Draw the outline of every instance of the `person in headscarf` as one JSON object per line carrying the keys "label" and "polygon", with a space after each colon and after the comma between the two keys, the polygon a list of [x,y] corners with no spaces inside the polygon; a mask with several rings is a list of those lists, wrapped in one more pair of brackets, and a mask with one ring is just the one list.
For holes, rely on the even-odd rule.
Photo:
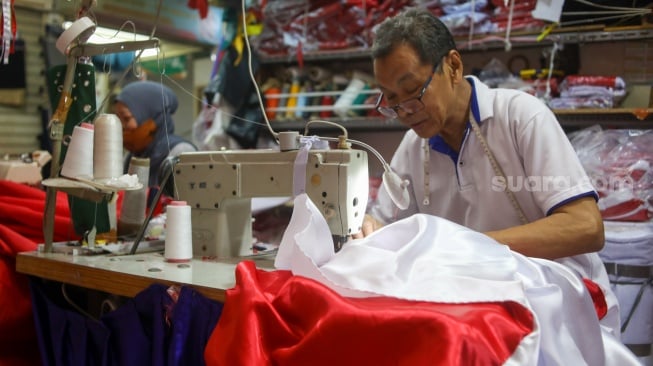
{"label": "person in headscarf", "polygon": [[159,186],[160,169],[166,158],[176,156],[183,152],[197,151],[196,147],[190,142],[174,133],[175,125],[172,116],[178,108],[178,100],[174,92],[168,87],[158,82],[146,81],[138,81],[126,85],[116,97],[113,106],[113,111],[121,121],[123,129],[123,145],[129,152],[125,162],[125,171],[126,173],[132,156],[150,159],[149,180],[148,186],[153,187]]}

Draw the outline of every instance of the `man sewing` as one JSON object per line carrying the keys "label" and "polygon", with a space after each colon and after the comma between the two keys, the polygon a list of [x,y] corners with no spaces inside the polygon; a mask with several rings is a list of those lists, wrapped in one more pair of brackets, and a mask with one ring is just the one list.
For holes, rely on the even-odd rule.
{"label": "man sewing", "polygon": [[610,308],[610,326],[618,334],[619,317],[616,297],[611,293],[607,276],[597,253],[604,245],[603,222],[596,203],[598,197],[564,132],[548,107],[533,96],[520,91],[504,89],[491,89],[474,76],[464,76],[462,58],[449,31],[439,19],[425,9],[411,9],[383,22],[378,28],[372,50],[374,72],[381,93],[377,110],[387,117],[396,119],[409,128],[393,157],[390,167],[409,182],[410,206],[405,210],[398,210],[384,189],[379,190],[378,199],[369,211],[360,236],[368,235],[385,224],[419,213],[425,213],[445,218],[483,233],[527,256],[555,260],[571,268],[580,276],[600,284]]}

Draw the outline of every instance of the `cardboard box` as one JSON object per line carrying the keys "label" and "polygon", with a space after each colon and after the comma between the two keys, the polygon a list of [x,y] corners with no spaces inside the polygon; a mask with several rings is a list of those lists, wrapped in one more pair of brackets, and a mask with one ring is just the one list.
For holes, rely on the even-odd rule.
{"label": "cardboard box", "polygon": [[621,108],[642,108],[653,107],[653,85],[640,84],[642,85],[632,85],[628,87],[628,92],[621,104]]}

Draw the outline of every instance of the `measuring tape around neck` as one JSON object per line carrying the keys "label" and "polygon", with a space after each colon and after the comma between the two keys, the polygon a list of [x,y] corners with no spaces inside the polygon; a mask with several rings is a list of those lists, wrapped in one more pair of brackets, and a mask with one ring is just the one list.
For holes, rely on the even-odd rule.
{"label": "measuring tape around neck", "polygon": [[527,224],[528,222],[525,215],[514,194],[509,188],[507,184],[507,178],[501,167],[496,160],[496,159],[491,151],[487,142],[483,136],[473,113],[470,110],[470,120],[471,126],[489,160],[492,167],[496,175],[502,177],[506,183],[505,192],[507,195],[509,200],[517,213],[522,224]]}

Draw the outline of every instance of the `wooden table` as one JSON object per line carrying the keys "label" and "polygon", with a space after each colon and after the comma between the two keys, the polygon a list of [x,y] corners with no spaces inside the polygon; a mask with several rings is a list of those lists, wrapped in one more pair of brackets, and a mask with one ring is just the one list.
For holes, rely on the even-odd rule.
{"label": "wooden table", "polygon": [[[122,296],[133,297],[141,291],[155,283],[170,285],[189,285],[208,298],[222,302],[225,300],[225,291],[235,285],[235,268],[237,263],[251,257],[228,260],[207,260],[195,259],[186,263],[169,263],[164,260],[162,253],[146,253],[131,255],[74,255],[62,253],[47,253],[36,251],[20,253],[16,258],[16,272]],[[269,256],[252,258],[261,269],[273,269],[273,263]]]}

